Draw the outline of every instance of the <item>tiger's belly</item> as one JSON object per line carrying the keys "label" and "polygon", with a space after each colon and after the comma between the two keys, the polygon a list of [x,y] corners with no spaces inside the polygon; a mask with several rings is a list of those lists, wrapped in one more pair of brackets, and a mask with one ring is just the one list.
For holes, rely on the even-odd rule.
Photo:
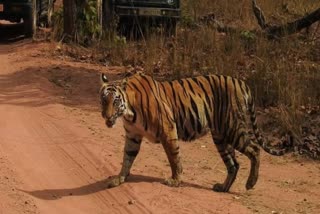
{"label": "tiger's belly", "polygon": [[200,132],[197,132],[197,131],[184,128],[185,129],[178,130],[178,137],[180,140],[187,141],[192,141],[199,138],[204,136],[205,135],[210,131],[209,127],[203,127]]}
{"label": "tiger's belly", "polygon": [[[202,121],[195,124],[191,121],[187,121],[181,129],[178,123],[174,123],[170,125],[166,125],[169,127],[162,127],[161,124],[155,122],[151,123],[152,122],[148,123],[147,129],[144,128],[143,122],[141,122],[137,119],[138,122],[134,123],[130,123],[124,120],[124,127],[127,133],[134,136],[139,136],[147,138],[151,142],[158,143],[164,141],[168,139],[177,139],[185,141],[192,141],[205,135],[210,131],[210,129],[206,120],[202,120]],[[161,134],[159,136],[159,129]]]}

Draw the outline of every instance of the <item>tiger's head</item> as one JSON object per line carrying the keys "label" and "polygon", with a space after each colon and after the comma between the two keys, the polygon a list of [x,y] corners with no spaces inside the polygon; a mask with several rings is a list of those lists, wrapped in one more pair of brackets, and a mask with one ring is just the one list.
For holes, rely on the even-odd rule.
{"label": "tiger's head", "polygon": [[128,114],[127,96],[125,91],[127,83],[126,79],[120,83],[116,82],[109,82],[105,74],[101,74],[101,81],[102,85],[100,91],[100,96],[101,110],[102,116],[105,120],[107,127],[111,128],[115,125],[117,118],[122,116]]}

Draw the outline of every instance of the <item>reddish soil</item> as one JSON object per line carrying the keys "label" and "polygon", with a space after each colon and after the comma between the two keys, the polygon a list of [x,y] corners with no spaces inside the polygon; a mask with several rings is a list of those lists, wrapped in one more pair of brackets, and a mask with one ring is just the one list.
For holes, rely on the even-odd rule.
{"label": "reddish soil", "polygon": [[161,145],[144,142],[140,153],[134,165],[128,182],[114,189],[106,189],[106,182],[109,176],[116,175],[120,171],[124,143],[123,130],[120,120],[114,129],[107,129],[100,115],[98,98],[99,82],[99,72],[107,72],[111,78],[116,79],[121,68],[106,67],[67,60],[63,57],[55,58],[49,54],[56,48],[55,44],[33,42],[25,38],[12,42],[5,39],[0,42],[0,177],[0,214],[40,213],[46,214],[67,213],[182,213],[320,213],[320,167],[319,162],[303,159],[295,156],[273,157],[262,151],[260,177],[254,190],[246,191],[244,186],[249,172],[249,160],[238,153],[241,169],[230,193],[216,193],[211,190],[212,184],[223,181],[227,173],[209,135],[192,143],[181,143],[184,171],[183,186],[178,188],[170,188],[160,183],[170,175],[170,169]]}

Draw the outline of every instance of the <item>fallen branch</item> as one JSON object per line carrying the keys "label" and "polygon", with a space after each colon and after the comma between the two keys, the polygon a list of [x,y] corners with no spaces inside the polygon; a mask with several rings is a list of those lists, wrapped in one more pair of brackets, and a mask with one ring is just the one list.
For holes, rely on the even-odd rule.
{"label": "fallen branch", "polygon": [[[320,20],[320,8],[305,16],[292,22],[287,23],[282,25],[272,25],[267,23],[263,11],[257,6],[256,0],[252,0],[252,7],[253,11],[258,23],[262,30],[262,35],[263,35],[270,39],[278,39],[285,36],[296,33],[302,30],[302,29],[310,27],[314,23]],[[219,32],[228,33],[248,31],[244,29],[240,29],[228,26],[217,20],[215,14],[211,13],[201,17],[198,22],[201,25],[209,25],[215,29]],[[258,32],[254,30],[253,32]]]}
{"label": "fallen branch", "polygon": [[267,29],[267,34],[273,37],[281,37],[295,33],[301,31],[302,29],[310,27],[312,24],[320,20],[320,8],[316,10],[308,15],[304,16],[304,17],[293,22],[288,23],[284,25],[278,26],[272,26],[268,28]]}
{"label": "fallen branch", "polygon": [[317,9],[311,13],[303,17],[292,22],[287,23],[283,25],[270,25],[266,23],[266,20],[262,11],[256,4],[256,0],[252,0],[252,5],[255,17],[256,17],[259,25],[265,33],[269,39],[275,39],[292,34],[296,33],[302,30],[302,29],[310,27],[312,24],[320,20],[320,8]]}

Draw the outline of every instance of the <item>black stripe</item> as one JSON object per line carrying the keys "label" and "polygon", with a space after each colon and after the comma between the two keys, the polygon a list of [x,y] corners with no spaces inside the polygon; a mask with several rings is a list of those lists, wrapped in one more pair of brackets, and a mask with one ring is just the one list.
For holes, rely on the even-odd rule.
{"label": "black stripe", "polygon": [[205,111],[206,119],[210,128],[211,129],[212,129],[211,118],[206,105],[205,105],[204,109],[205,107]]}
{"label": "black stripe", "polygon": [[[164,106],[163,105],[161,102],[159,102],[158,96],[160,96],[159,92],[157,97],[154,90],[155,87],[157,89],[156,83],[153,78],[149,77],[148,79],[146,76],[142,76],[142,77],[147,83],[150,88],[150,90],[153,95],[155,101],[157,105],[157,112],[159,123],[157,123],[156,134],[157,139],[160,135],[160,132],[162,132],[161,127],[163,127],[163,121],[161,109],[160,105]],[[154,85],[154,88],[151,86],[150,79]]]}
{"label": "black stripe", "polygon": [[240,88],[243,95],[247,94],[247,89],[246,91],[247,87],[246,84],[242,81],[238,81],[239,83]]}
{"label": "black stripe", "polygon": [[183,102],[180,96],[178,96],[178,99],[180,106],[181,111],[182,109],[183,115],[186,119],[187,114],[186,116],[186,107]]}
{"label": "black stripe", "polygon": [[126,151],[126,154],[130,157],[136,157],[139,151]]}
{"label": "black stripe", "polygon": [[133,114],[133,118],[132,123],[135,123],[137,118],[137,115],[135,110],[132,106],[130,109],[132,110]]}
{"label": "black stripe", "polygon": [[195,94],[194,90],[190,82],[192,80],[190,79],[186,79],[187,85],[188,83],[189,88],[193,94]]}
{"label": "black stripe", "polygon": [[[242,117],[240,118],[244,120],[243,116],[244,116],[243,108],[242,107],[244,106],[241,106],[245,103],[242,104],[238,96],[236,95],[235,97],[236,99],[238,110],[241,114],[240,116]],[[242,88],[240,84],[240,81],[238,81],[240,89],[241,89],[242,98],[244,101],[244,96],[245,94],[243,93]]]}
{"label": "black stripe", "polygon": [[[150,88],[150,90],[154,95],[153,90],[153,89],[150,83],[150,80],[145,76],[141,76],[147,83]],[[150,79],[152,79],[151,76]]]}
{"label": "black stripe", "polygon": [[225,126],[225,130],[227,130],[227,127],[229,123],[229,119],[230,115],[229,112],[230,108],[229,99],[231,95],[228,90],[228,77],[226,77],[225,80],[225,106],[226,106],[225,110],[225,114],[224,118],[225,120],[224,122]]}
{"label": "black stripe", "polygon": [[181,87],[185,96],[187,97],[187,94],[186,89],[183,84],[183,80],[181,79],[180,79],[177,81],[178,83]]}
{"label": "black stripe", "polygon": [[190,121],[193,131],[197,130],[196,129],[196,121],[194,120],[196,120],[193,115],[191,111],[189,109],[189,117]]}
{"label": "black stripe", "polygon": [[[132,121],[128,121],[127,119],[128,122],[135,123],[136,121],[137,116],[136,113],[135,109],[131,106],[128,100],[126,101],[127,105],[133,113],[133,117]],[[126,93],[127,92],[122,93],[124,92],[120,90],[121,95],[122,95],[123,99],[123,101]]]}
{"label": "black stripe", "polygon": [[199,119],[199,112],[196,104],[192,97],[190,97],[191,105],[192,109],[196,114],[196,115]]}
{"label": "black stripe", "polygon": [[129,130],[125,128],[127,127],[123,126],[125,130],[125,132],[129,133]]}
{"label": "black stripe", "polygon": [[170,154],[174,156],[179,154],[179,151],[175,152],[172,153]]}
{"label": "black stripe", "polygon": [[184,140],[184,141],[189,139],[190,134],[189,133],[186,127],[184,127],[183,117],[180,115],[179,114],[179,118],[180,122],[179,120],[180,124],[180,130],[183,131],[183,136],[182,140]]}
{"label": "black stripe", "polygon": [[177,106],[177,101],[176,96],[178,96],[174,93],[178,91],[174,90],[173,83],[174,82],[169,82],[169,84],[170,84],[173,96],[173,101],[175,102],[176,108]]}
{"label": "black stripe", "polygon": [[[168,96],[167,91],[166,93],[165,87],[163,83],[159,83],[159,84],[161,87],[164,94],[164,98],[167,104],[170,105],[170,103],[167,98]],[[160,94],[161,97],[161,92],[159,92]]]}
{"label": "black stripe", "polygon": [[[243,131],[239,134],[239,130],[235,133],[238,133],[238,134],[234,140],[234,138],[233,136],[234,141],[233,142],[232,144],[234,144],[234,142],[239,142],[240,138],[245,136],[244,132]],[[240,153],[241,152],[243,152],[245,150],[246,146],[245,144],[241,145],[238,145]]]}
{"label": "black stripe", "polygon": [[141,140],[138,139],[138,140],[134,138],[128,138],[129,141],[139,145],[141,144]]}
{"label": "black stripe", "polygon": [[[212,108],[211,105],[210,99],[206,90],[205,89],[205,88],[202,82],[197,79],[197,83],[201,88],[205,95],[206,100],[207,104],[210,108]],[[210,89],[211,91],[211,87],[209,87]],[[212,94],[213,96],[213,93]]]}
{"label": "black stripe", "polygon": [[247,85],[249,84],[244,83],[245,85],[246,91],[248,95],[250,91],[250,90],[249,86]]}
{"label": "black stripe", "polygon": [[178,155],[179,153],[179,147],[178,147],[173,151],[170,153],[173,155]]}
{"label": "black stripe", "polygon": [[[164,88],[163,84],[158,82],[158,83],[161,87],[161,89],[164,95],[164,99],[162,95],[161,96],[160,87],[159,90],[159,95],[161,99],[162,102],[161,103],[163,108],[161,109],[164,111],[164,115],[169,122],[174,123],[174,118],[172,118],[170,113],[174,113],[173,112],[172,107],[167,99],[168,95],[164,89]],[[165,108],[165,104],[169,105],[169,108],[171,108],[171,112],[170,111],[169,113],[167,108]],[[163,123],[162,125],[164,125]],[[174,117],[174,114],[173,115]]]}
{"label": "black stripe", "polygon": [[215,98],[214,107],[215,105],[214,110],[215,118],[214,116],[215,130],[216,128],[218,132],[220,132],[220,128],[218,122],[220,117],[219,110],[219,105],[221,101],[220,99],[219,92],[219,86],[217,85],[214,77],[218,77],[215,75],[210,79],[212,79],[212,83],[215,90],[214,91],[214,100]]}
{"label": "black stripe", "polygon": [[[147,91],[142,82],[138,79],[137,80],[143,89],[145,94],[145,96],[144,96],[146,99],[146,103],[147,107],[146,105],[147,113],[148,117],[146,118],[144,118],[144,129],[146,132],[148,128],[148,124],[147,121],[150,117],[150,112],[148,111],[150,107],[149,106],[149,97]],[[144,111],[143,105],[141,105],[142,111]],[[140,98],[143,99],[143,97]]]}
{"label": "black stripe", "polygon": [[183,131],[184,129],[184,135],[186,138],[184,139],[188,139],[190,135],[190,134],[185,126],[185,122],[188,118],[187,117],[187,112],[186,107],[182,101],[180,96],[178,96],[178,100],[180,105],[179,108],[179,118],[180,122],[179,120],[180,127]]}
{"label": "black stripe", "polygon": [[200,133],[201,133],[202,129],[202,124],[201,126],[199,111],[197,106],[192,97],[190,98],[191,102],[191,105],[193,110],[196,114],[197,128],[197,132]]}
{"label": "black stripe", "polygon": [[216,107],[217,103],[217,99],[216,90],[214,88],[214,83],[213,85],[210,79],[210,76],[206,75],[208,76],[204,76],[205,78],[208,82],[208,84],[212,93],[213,98],[212,105],[214,106],[211,106],[211,111],[213,119],[212,123],[211,128],[213,128],[217,129],[216,123],[217,119],[216,117],[217,111],[216,113],[217,108]]}
{"label": "black stripe", "polygon": [[173,114],[173,120],[176,121],[176,117],[177,113],[176,103],[174,91],[172,86],[172,82],[165,82],[169,85],[166,87],[165,87],[164,83],[162,83],[163,85],[165,96],[168,96],[167,88],[169,92],[169,89],[172,95],[171,97],[170,95],[170,98],[168,102],[169,106],[170,107]]}
{"label": "black stripe", "polygon": [[224,76],[220,75],[218,78],[219,82],[219,121],[220,131],[222,131],[222,126],[224,125],[222,120],[223,120],[224,117],[223,112],[224,101],[223,94],[224,92],[222,86],[222,79],[224,79]]}
{"label": "black stripe", "polygon": [[146,131],[147,127],[147,118],[145,114],[145,111],[143,109],[143,100],[142,93],[135,84],[135,83],[132,82],[133,87],[136,89],[140,96],[140,106],[142,117],[143,125]]}

